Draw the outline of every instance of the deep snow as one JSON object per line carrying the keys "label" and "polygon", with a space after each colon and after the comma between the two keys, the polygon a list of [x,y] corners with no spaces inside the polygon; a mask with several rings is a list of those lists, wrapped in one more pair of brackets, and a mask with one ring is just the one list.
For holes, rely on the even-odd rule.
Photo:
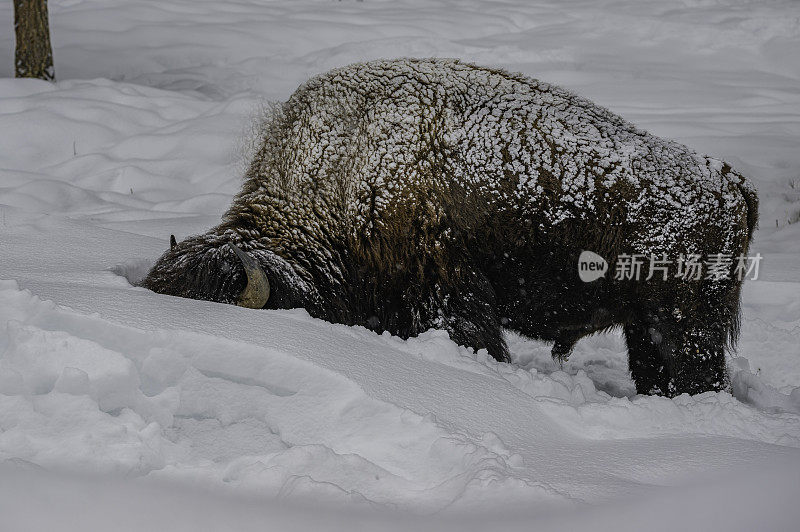
{"label": "deep snow", "polygon": [[[213,522],[239,530],[262,526],[306,528],[315,524],[400,528],[409,515],[445,514],[412,521],[420,527],[527,526],[534,520],[543,528],[637,527],[660,509],[659,526],[691,522],[704,529],[751,530],[755,522],[778,529],[797,522],[800,432],[800,223],[800,62],[800,5],[791,1],[497,1],[287,2],[180,0],[50,1],[57,84],[12,78],[13,31],[0,32],[0,461],[0,529],[56,527],[67,508],[84,508],[74,528],[121,521],[139,504],[152,510],[163,530]],[[764,254],[760,279],[745,284],[743,331],[737,358],[731,360],[734,392],[669,398],[633,396],[622,338],[617,332],[583,340],[562,370],[550,358],[548,345],[509,335],[515,365],[502,365],[457,346],[438,330],[407,341],[310,319],[304,311],[263,312],[157,295],[128,285],[166,248],[170,232],[181,238],[214,225],[239,186],[251,120],[268,101],[281,100],[310,75],[358,60],[406,55],[457,57],[516,70],[576,91],[646,129],[732,163],[760,188],[762,219],[753,250]],[[136,482],[88,479],[75,473],[123,475]],[[0,27],[11,28],[11,2],[0,4]],[[307,516],[311,503],[335,506]],[[276,508],[274,498],[288,499],[294,506]],[[464,511],[481,515],[462,523]]]}

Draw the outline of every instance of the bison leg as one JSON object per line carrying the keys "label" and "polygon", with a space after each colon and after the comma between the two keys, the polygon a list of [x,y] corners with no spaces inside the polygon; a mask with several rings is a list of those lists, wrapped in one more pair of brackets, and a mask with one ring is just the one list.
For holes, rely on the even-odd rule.
{"label": "bison leg", "polygon": [[566,360],[567,360],[573,349],[575,342],[573,341],[566,341],[563,339],[559,339],[555,341],[555,342],[551,350],[551,354],[552,358],[562,364]]}
{"label": "bison leg", "polygon": [[494,293],[489,284],[482,275],[478,275],[479,279],[473,279],[468,286],[447,298],[443,308],[443,314],[445,318],[445,327],[448,331],[452,340],[461,345],[477,349],[487,349],[489,355],[501,362],[509,362],[508,350],[503,336],[503,332],[497,312]]}
{"label": "bison leg", "polygon": [[638,393],[651,395],[668,394],[670,380],[667,365],[659,345],[661,339],[655,329],[643,321],[638,320],[624,326],[624,334],[628,350],[629,368]]}
{"label": "bison leg", "polygon": [[681,393],[697,394],[709,391],[719,391],[725,389],[728,383],[724,351],[724,335],[720,335],[715,329],[717,324],[704,322],[691,324],[687,327],[682,327],[682,344],[671,359],[670,367],[672,388],[669,395],[677,395]]}
{"label": "bison leg", "polygon": [[552,358],[561,364],[568,359],[573,350],[575,345],[580,339],[589,334],[593,331],[587,327],[583,329],[566,329],[561,331],[556,339],[551,351]]}
{"label": "bison leg", "polygon": [[694,394],[725,389],[727,382],[724,348],[729,320],[724,305],[713,308],[703,305],[696,309],[693,316],[677,319],[670,314],[664,315],[646,314],[645,318],[625,325],[624,331],[629,354],[629,366],[638,394],[660,394],[672,397],[683,393]]}
{"label": "bison leg", "polygon": [[485,276],[479,272],[463,274],[462,283],[443,294],[437,291],[433,299],[439,303],[430,323],[424,324],[419,332],[423,332],[429,328],[443,328],[448,331],[452,340],[457,344],[478,350],[486,349],[489,355],[501,362],[509,362],[508,350],[504,339],[502,327],[496,309],[496,304],[494,291]]}
{"label": "bison leg", "polygon": [[451,325],[446,326],[452,340],[458,344],[476,349],[486,349],[495,360],[502,362],[509,362],[508,350],[503,335],[502,329],[498,322],[489,315],[478,319],[474,316],[463,316],[465,317],[451,319]]}

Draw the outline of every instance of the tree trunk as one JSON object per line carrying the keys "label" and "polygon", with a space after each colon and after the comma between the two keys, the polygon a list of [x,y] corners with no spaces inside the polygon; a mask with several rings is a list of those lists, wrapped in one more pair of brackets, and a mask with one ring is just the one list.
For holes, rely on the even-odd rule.
{"label": "tree trunk", "polygon": [[43,79],[50,81],[55,81],[48,19],[47,0],[14,0],[16,43],[15,66],[15,75],[19,78],[26,77]]}

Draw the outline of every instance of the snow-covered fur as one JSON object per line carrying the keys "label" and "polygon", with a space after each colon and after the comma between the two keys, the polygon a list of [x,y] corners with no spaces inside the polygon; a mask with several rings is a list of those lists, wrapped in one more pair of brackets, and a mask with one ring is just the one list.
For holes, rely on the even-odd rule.
{"label": "snow-covered fur", "polygon": [[694,393],[726,387],[724,346],[736,342],[740,281],[678,280],[616,281],[611,274],[590,284],[579,281],[577,262],[581,250],[592,250],[614,265],[619,254],[665,255],[674,261],[683,253],[745,255],[757,220],[757,198],[749,183],[728,165],[642,131],[607,110],[562,89],[516,74],[446,59],[398,59],[355,64],[313,78],[299,88],[263,126],[263,140],[246,175],[245,184],[218,227],[177,244],[158,261],[142,285],[160,293],[233,303],[246,284],[243,268],[227,243],[232,241],[260,262],[273,290],[266,308],[305,307],[312,316],[409,338],[431,328],[446,328],[457,343],[487,351],[498,360],[508,360],[502,327],[555,343],[554,355],[566,356],[580,337],[618,325],[624,326],[633,377],[640,393]]}

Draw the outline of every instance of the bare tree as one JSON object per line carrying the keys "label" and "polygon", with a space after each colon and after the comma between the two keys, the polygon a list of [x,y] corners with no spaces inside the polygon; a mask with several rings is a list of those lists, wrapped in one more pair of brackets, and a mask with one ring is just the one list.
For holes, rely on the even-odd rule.
{"label": "bare tree", "polygon": [[55,80],[48,19],[47,0],[14,0],[15,18],[14,22],[16,35],[15,74],[18,78],[24,77],[37,78],[51,81]]}

